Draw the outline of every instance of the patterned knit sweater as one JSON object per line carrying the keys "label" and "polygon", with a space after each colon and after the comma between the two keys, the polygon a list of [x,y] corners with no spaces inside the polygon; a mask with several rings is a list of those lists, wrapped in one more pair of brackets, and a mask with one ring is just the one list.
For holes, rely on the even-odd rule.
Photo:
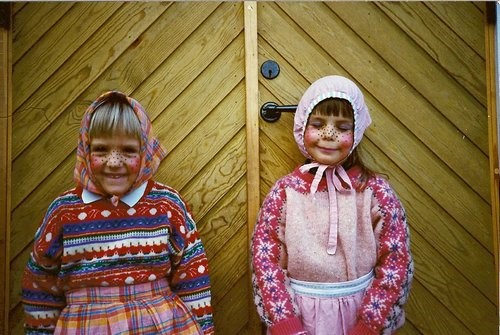
{"label": "patterned knit sweater", "polygon": [[145,283],[161,278],[167,278],[172,289],[191,310],[205,334],[214,334],[211,301],[210,284],[207,258],[195,224],[189,210],[178,193],[172,188],[150,180],[143,195],[137,203],[131,207],[121,202],[115,208],[106,198],[85,204],[82,200],[82,189],[77,188],[67,191],[52,202],[35,236],[34,248],[24,273],[23,282],[23,299],[26,315],[26,332],[34,334],[54,330],[60,312],[65,306],[65,291],[83,287],[116,286]]}
{"label": "patterned knit sweater", "polygon": [[[357,313],[357,324],[348,334],[390,334],[404,322],[404,313],[402,306],[407,300],[413,276],[413,264],[409,244],[409,230],[404,209],[394,192],[386,180],[379,176],[369,179],[366,189],[356,193],[357,201],[351,209],[343,209],[345,213],[355,212],[358,218],[344,220],[344,224],[350,222],[363,221],[362,215],[368,219],[368,229],[373,229],[371,236],[375,247],[371,248],[368,242],[367,250],[374,249],[373,253],[360,251],[360,243],[355,240],[352,255],[359,258],[353,262],[358,267],[349,271],[349,264],[353,264],[352,260],[339,261],[333,255],[317,256],[331,259],[304,259],[296,252],[302,250],[304,255],[320,255],[317,248],[308,253],[309,244],[321,243],[309,236],[292,240],[287,234],[287,220],[294,221],[287,211],[295,213],[305,206],[296,202],[307,197],[328,198],[325,176],[321,181],[315,196],[309,194],[314,174],[297,169],[277,181],[263,202],[254,231],[251,250],[252,254],[253,286],[258,313],[269,328],[272,334],[294,334],[303,330],[300,319],[300,312],[296,306],[288,278],[311,281],[328,282],[351,280],[366,274],[368,264],[373,264],[375,278],[365,292],[362,303]],[[357,167],[347,171],[354,189],[359,185],[360,174]],[[301,214],[301,217],[318,217],[323,209],[328,216],[328,205],[323,208],[318,204],[316,213]],[[339,217],[339,239],[343,231],[353,230],[348,227],[342,227],[342,221]],[[351,241],[340,240],[346,250],[352,245]],[[373,255],[374,259],[362,260]],[[339,258],[347,257],[348,251]],[[329,264],[327,267],[318,264]]]}

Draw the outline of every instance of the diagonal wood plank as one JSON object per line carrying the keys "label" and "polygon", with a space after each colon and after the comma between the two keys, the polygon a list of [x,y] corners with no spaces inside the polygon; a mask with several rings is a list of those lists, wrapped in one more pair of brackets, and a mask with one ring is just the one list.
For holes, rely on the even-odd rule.
{"label": "diagonal wood plank", "polygon": [[431,1],[423,3],[428,7],[468,45],[485,60],[485,46],[483,26],[484,21],[483,12],[484,11],[476,6],[477,2],[464,1],[444,4],[442,3],[435,3]]}
{"label": "diagonal wood plank", "polygon": [[[246,203],[246,180],[243,176],[234,185],[220,200],[217,204],[204,215],[200,219],[196,218],[202,239],[210,258],[214,258],[220,253],[225,253],[225,245],[241,228],[246,226],[246,215],[245,211]],[[225,283],[220,283],[222,289]]]}
{"label": "diagonal wood plank", "polygon": [[[218,254],[211,262],[216,265],[211,267],[211,277],[214,284],[213,291],[215,296],[223,297],[220,302],[216,304],[215,309],[214,316],[217,333],[230,335],[237,334],[238,330],[248,322],[248,297],[249,291],[247,287],[248,282],[246,260],[248,260],[246,227],[243,227],[225,244],[226,252]],[[221,288],[217,283],[228,283]]]}
{"label": "diagonal wood plank", "polygon": [[190,203],[195,216],[201,218],[216,205],[221,198],[229,191],[246,172],[245,167],[244,144],[244,130],[241,130],[235,141],[231,141],[227,147],[217,155],[214,158],[201,173],[180,191]]}
{"label": "diagonal wood plank", "polygon": [[[439,299],[432,295],[420,281],[415,279],[412,288],[412,294],[408,302],[408,310],[407,317],[412,324],[418,329],[421,334],[432,334],[453,335],[459,334],[468,335],[474,334],[471,330],[466,327],[460,319],[449,310],[443,307]],[[407,324],[402,328],[402,334],[406,334]]]}
{"label": "diagonal wood plank", "polygon": [[[317,40],[325,40],[325,46],[331,51],[330,56],[343,65],[351,76],[360,83],[365,92],[369,92],[392,113],[411,131],[459,174],[473,188],[488,202],[489,196],[489,190],[487,182],[482,177],[482,171],[488,167],[488,160],[485,154],[477,149],[467,136],[458,133],[453,124],[430,105],[411,86],[396,73],[365,44],[359,40],[355,51],[341,51],[335,46],[344,44],[353,43],[358,38],[349,29],[340,24],[336,26],[332,24],[331,28],[325,29],[319,26],[314,27],[315,23],[328,20],[335,21],[332,17],[328,16],[323,12],[317,17],[311,16],[313,20],[299,14],[304,10],[291,5],[286,11],[305,27],[309,27],[311,34],[315,35]],[[466,151],[477,168],[472,169],[463,165],[462,150]],[[483,124],[486,120],[483,107],[476,114],[479,121],[475,124]],[[445,101],[456,100],[442,97],[441,101]],[[473,109],[470,105],[467,114],[471,114]],[[333,33],[338,39],[329,38]],[[486,141],[483,134],[481,142]],[[345,31],[346,35],[342,36],[341,31]],[[478,117],[482,110],[483,116]],[[473,128],[473,122],[468,127]],[[457,92],[456,96],[463,96]],[[450,110],[458,112],[455,108]],[[464,110],[463,105],[459,110]],[[427,65],[422,67],[428,69]],[[361,11],[356,15],[361,15]],[[437,132],[440,136],[436,137]]]}
{"label": "diagonal wood plank", "polygon": [[[446,25],[422,2],[410,4],[400,3],[377,3],[376,5],[394,22],[438,64],[444,68],[449,74],[462,85],[484,106],[486,106],[485,66],[484,57],[479,56],[476,51],[469,46]],[[440,8],[446,8],[446,6],[455,6],[450,2],[449,4],[443,4]],[[482,26],[476,24],[476,30]]]}
{"label": "diagonal wood plank", "polygon": [[[155,125],[156,133],[167,148],[174,148],[200,121],[222,100],[224,95],[230,92],[244,77],[244,56],[240,48],[242,45],[242,35],[239,35],[238,39],[222,52],[209,66],[205,71],[195,78],[193,82],[183,91],[179,98],[167,107],[155,120]],[[206,87],[216,87],[216,90],[206,90]],[[195,100],[189,97],[197,97]]]}
{"label": "diagonal wood plank", "polygon": [[236,135],[244,126],[244,121],[245,114],[242,106],[239,102],[244,100],[244,91],[243,85],[241,82],[232,92],[224,96],[224,100],[212,111],[207,116],[194,130],[190,131],[183,141],[178,144],[175,148],[171,148],[171,151],[163,162],[157,176],[163,180],[168,181],[177,189],[182,189],[186,184],[197,176],[214,157],[218,152],[224,148],[230,141],[234,141]]}
{"label": "diagonal wood plank", "polygon": [[[80,49],[69,57],[66,61],[44,84],[39,90],[35,91],[23,105],[16,108],[13,123],[13,155],[14,159],[55,119],[78,97],[85,88],[121,55],[162,12],[159,8],[166,7],[169,3],[161,3],[160,7],[150,2],[136,2],[120,8],[96,33],[92,35]],[[59,97],[64,97],[63,101]]]}
{"label": "diagonal wood plank", "polygon": [[[149,106],[151,117],[154,119],[182,93],[191,83],[201,73],[224,52],[224,55],[228,53],[225,49],[235,42],[239,47],[243,47],[243,41],[241,35],[243,24],[241,16],[241,8],[236,3],[224,3],[197,28],[183,44],[179,45],[170,57],[151,75],[147,79],[134,93],[145,105]],[[197,92],[192,93],[195,98],[201,92],[207,91],[206,87]],[[230,71],[227,67],[217,63],[223,69]],[[217,24],[224,21],[224,25]],[[237,52],[233,48],[231,52]]]}
{"label": "diagonal wood plank", "polygon": [[13,19],[15,23],[13,30],[13,42],[16,46],[12,52],[13,64],[14,64],[31,48],[40,40],[52,26],[58,22],[73,5],[71,2],[53,2],[49,3],[35,2],[29,3],[16,13]]}
{"label": "diagonal wood plank", "polygon": [[13,69],[13,80],[19,89],[13,97],[13,108],[17,111],[20,106],[65,62],[79,49],[82,48],[82,43],[95,34],[103,24],[110,20],[111,15],[120,8],[122,4],[117,2],[79,2],[74,5],[50,30],[46,31],[40,40],[36,41],[35,47],[29,49],[27,53],[17,61]]}

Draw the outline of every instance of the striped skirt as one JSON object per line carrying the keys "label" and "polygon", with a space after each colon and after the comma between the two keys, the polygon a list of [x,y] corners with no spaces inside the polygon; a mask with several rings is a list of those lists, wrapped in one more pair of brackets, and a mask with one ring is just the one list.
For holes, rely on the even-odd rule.
{"label": "striped skirt", "polygon": [[67,305],[61,313],[54,334],[59,335],[126,335],[167,334],[198,335],[203,333],[189,309],[178,296],[171,291],[166,278],[155,282],[117,287],[100,287],[84,288],[72,291],[66,295]]}

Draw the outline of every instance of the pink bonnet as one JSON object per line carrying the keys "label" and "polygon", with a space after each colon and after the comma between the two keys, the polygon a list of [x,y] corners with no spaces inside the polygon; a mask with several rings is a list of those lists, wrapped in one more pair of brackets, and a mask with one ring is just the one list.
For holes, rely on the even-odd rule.
{"label": "pink bonnet", "polygon": [[351,153],[362,139],[364,132],[371,122],[371,118],[369,114],[368,108],[365,103],[363,94],[354,82],[344,77],[336,75],[322,77],[316,81],[306,90],[298,104],[294,119],[294,137],[300,150],[305,157],[311,158],[304,146],[304,134],[309,116],[313,109],[319,102],[328,98],[341,98],[349,101],[353,107],[354,113],[354,142]]}

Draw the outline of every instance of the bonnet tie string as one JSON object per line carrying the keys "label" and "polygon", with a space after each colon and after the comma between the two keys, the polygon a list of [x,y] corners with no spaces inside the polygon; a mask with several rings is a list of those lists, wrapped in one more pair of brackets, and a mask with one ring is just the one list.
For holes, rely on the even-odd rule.
{"label": "bonnet tie string", "polygon": [[326,174],[327,185],[329,201],[329,223],[330,227],[327,248],[327,253],[333,256],[336,252],[337,247],[338,225],[338,209],[336,192],[343,193],[348,193],[352,192],[353,188],[347,173],[341,165],[336,166],[332,166],[321,164],[315,162],[313,163],[306,164],[300,167],[300,171],[303,173],[312,169],[317,168],[311,187],[310,191],[312,195],[316,193],[319,183],[323,176],[323,174]]}

